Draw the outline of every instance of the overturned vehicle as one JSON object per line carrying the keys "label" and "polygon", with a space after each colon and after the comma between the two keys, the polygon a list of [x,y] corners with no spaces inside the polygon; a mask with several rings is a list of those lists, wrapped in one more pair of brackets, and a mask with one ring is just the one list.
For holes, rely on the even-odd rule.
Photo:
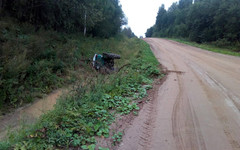
{"label": "overturned vehicle", "polygon": [[117,70],[114,66],[114,60],[116,59],[120,59],[121,57],[121,56],[116,54],[110,53],[103,53],[102,55],[100,54],[95,54],[93,58],[93,66],[94,68],[102,73],[109,73],[113,72]]}

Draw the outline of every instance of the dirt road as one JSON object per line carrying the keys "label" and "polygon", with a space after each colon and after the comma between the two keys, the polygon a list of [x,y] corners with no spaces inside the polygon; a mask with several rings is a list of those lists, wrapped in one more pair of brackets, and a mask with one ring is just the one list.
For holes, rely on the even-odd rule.
{"label": "dirt road", "polygon": [[125,132],[125,136],[123,137],[123,141],[120,145],[119,150],[240,150],[240,62],[240,58],[210,52],[175,42],[162,39],[149,38],[144,40],[149,43],[153,52],[161,64],[169,70],[169,74],[166,80],[155,94],[154,98],[150,103],[146,104],[132,124]]}

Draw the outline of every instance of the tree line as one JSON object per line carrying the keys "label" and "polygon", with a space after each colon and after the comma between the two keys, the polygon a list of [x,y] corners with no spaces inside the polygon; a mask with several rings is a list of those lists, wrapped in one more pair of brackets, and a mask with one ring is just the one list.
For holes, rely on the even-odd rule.
{"label": "tree line", "polygon": [[146,37],[150,37],[154,36],[159,37],[168,37],[187,38],[192,41],[200,43],[205,42],[219,42],[224,45],[228,45],[232,43],[240,43],[240,29],[239,31],[240,23],[240,1],[238,0],[183,0],[179,0],[181,1],[172,4],[168,10],[165,9],[164,4],[160,7],[156,18],[156,22],[154,26],[148,29],[146,33]]}
{"label": "tree line", "polygon": [[131,28],[129,27],[124,27],[121,32],[122,32],[122,34],[129,38],[132,38],[137,37],[133,32]]}
{"label": "tree line", "polygon": [[39,28],[43,27],[46,29],[52,29],[57,31],[72,32],[85,32],[88,34],[93,36],[108,37],[112,36],[119,32],[122,25],[126,23],[123,12],[118,0],[61,0],[0,0],[0,16],[9,16],[17,18],[21,22],[27,22],[32,24],[36,26],[36,30],[39,30]]}

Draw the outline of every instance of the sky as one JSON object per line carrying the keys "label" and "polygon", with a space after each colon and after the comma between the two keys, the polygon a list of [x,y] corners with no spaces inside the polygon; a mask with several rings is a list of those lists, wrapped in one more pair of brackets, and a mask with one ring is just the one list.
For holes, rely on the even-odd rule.
{"label": "sky", "polygon": [[149,28],[155,24],[157,14],[159,7],[163,4],[165,5],[165,9],[168,9],[171,5],[173,2],[177,2],[179,0],[120,0],[120,4],[122,5],[122,8],[126,17],[128,20],[128,27],[130,27],[136,36],[137,35],[138,37],[142,36],[145,37],[145,34],[148,28]]}

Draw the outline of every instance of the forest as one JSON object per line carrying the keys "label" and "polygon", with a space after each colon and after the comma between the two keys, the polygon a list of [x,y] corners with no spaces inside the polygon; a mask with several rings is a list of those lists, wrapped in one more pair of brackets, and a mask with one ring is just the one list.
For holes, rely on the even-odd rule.
{"label": "forest", "polygon": [[119,32],[121,27],[125,22],[123,12],[120,5],[118,0],[71,0],[67,1],[63,0],[0,0],[0,6],[1,16],[10,16],[16,18],[21,22],[27,22],[32,24],[36,26],[36,30],[42,27],[46,29],[52,29],[56,31],[73,32],[83,32],[86,28],[86,33],[93,36],[108,37],[112,36]]}
{"label": "forest", "polygon": [[240,23],[240,1],[238,0],[183,0],[178,1],[180,2],[173,3],[167,11],[164,5],[160,7],[156,18],[156,22],[154,26],[148,29],[146,33],[146,37],[162,37],[179,38],[183,38],[199,43],[203,43],[210,42],[219,46],[239,45],[240,39],[240,29],[239,31]]}

